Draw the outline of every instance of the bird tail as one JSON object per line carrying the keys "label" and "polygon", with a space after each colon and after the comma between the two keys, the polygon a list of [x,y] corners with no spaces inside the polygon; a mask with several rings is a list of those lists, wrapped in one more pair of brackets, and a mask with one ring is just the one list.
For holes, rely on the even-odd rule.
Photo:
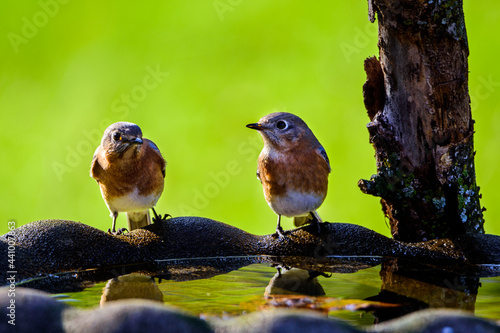
{"label": "bird tail", "polygon": [[304,216],[298,216],[294,217],[294,225],[297,227],[299,227],[312,222],[312,221],[317,220],[318,222],[322,222],[322,220],[318,214],[315,210]]}
{"label": "bird tail", "polygon": [[128,230],[130,231],[144,227],[150,224],[151,224],[151,220],[149,212],[149,210],[145,211],[137,212],[128,212],[126,213],[128,225]]}

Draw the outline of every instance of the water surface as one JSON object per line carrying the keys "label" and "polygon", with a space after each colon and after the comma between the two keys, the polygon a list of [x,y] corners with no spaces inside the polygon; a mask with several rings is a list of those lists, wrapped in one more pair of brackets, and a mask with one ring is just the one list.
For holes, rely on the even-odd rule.
{"label": "water surface", "polygon": [[[206,272],[205,264],[209,267],[230,265],[237,258],[200,258],[188,260],[170,260],[160,263],[171,270],[166,274],[165,268],[161,272],[164,278],[155,280],[164,296],[164,303],[203,318],[226,318],[264,309],[280,307],[314,308],[326,315],[338,317],[357,326],[371,324],[400,316],[413,311],[426,308],[454,308],[471,312],[481,317],[496,319],[500,318],[500,277],[495,276],[496,265],[487,268],[490,276],[483,271],[475,273],[469,269],[468,276],[442,268],[428,267],[420,265],[398,267],[393,259],[385,258],[381,264],[375,263],[382,258],[370,258],[372,264],[355,265],[350,273],[345,264],[339,265],[338,258],[327,269],[332,273],[316,276],[313,269],[305,273],[309,280],[316,279],[324,291],[324,296],[303,295],[299,293],[284,295],[269,295],[266,290],[272,280],[280,282],[286,276],[287,268],[282,269],[283,274],[281,278],[277,278],[277,268],[262,258],[245,258],[250,262],[241,267],[219,274],[211,272],[205,279],[201,271]],[[91,286],[81,291],[56,294],[60,300],[81,308],[89,308],[98,306],[106,281],[91,284],[88,280],[86,284]],[[311,268],[325,268],[324,262]],[[191,274],[202,278],[190,279]],[[121,270],[115,269],[113,274],[117,275]]]}

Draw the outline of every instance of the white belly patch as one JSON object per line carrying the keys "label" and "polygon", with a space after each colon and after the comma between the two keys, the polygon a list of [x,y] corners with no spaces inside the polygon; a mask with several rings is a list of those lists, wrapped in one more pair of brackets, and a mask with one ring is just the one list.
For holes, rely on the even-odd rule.
{"label": "white belly patch", "polygon": [[287,217],[302,216],[306,215],[310,212],[315,210],[320,207],[324,200],[325,197],[314,194],[295,191],[288,191],[286,196],[273,197],[273,201],[268,203],[273,211],[277,214],[287,216]]}
{"label": "white belly patch", "polygon": [[156,205],[157,200],[158,202],[159,196],[152,194],[145,196],[139,194],[137,189],[124,196],[117,198],[115,198],[108,203],[108,207],[111,212],[115,211],[120,212],[125,212],[144,211],[149,209]]}

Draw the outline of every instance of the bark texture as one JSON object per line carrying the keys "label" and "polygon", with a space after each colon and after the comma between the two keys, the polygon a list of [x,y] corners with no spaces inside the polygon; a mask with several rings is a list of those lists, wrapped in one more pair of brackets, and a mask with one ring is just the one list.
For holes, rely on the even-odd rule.
{"label": "bark texture", "polygon": [[358,185],[364,193],[381,197],[383,211],[390,221],[392,235],[396,239],[406,241],[416,241],[453,236],[465,232],[483,233],[483,218],[479,190],[475,177],[473,137],[474,132],[468,89],[468,46],[462,0],[369,0],[369,18],[373,22],[377,14],[379,30],[379,61],[374,57],[365,60],[367,80],[363,88],[364,99],[370,122],[367,126],[371,142],[376,150],[377,172],[370,180],[360,180]]}

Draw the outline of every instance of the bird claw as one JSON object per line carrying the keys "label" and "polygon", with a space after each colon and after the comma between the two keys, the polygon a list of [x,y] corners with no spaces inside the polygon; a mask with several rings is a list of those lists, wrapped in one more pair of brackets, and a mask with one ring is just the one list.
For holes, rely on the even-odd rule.
{"label": "bird claw", "polygon": [[288,238],[284,233],[284,231],[282,227],[280,226],[276,228],[276,232],[272,235],[273,238],[277,238],[282,239],[288,242]]}
{"label": "bird claw", "polygon": [[173,217],[169,214],[165,214],[164,213],[163,218],[161,214],[159,216],[154,209],[152,209],[153,211],[154,217],[152,218],[152,222],[155,223],[159,222],[160,221],[165,220],[170,217],[170,218]]}
{"label": "bird claw", "polygon": [[115,235],[115,236],[120,235],[124,233],[126,230],[127,232],[129,231],[125,228],[121,228],[116,231],[112,231],[111,229],[108,229],[108,234]]}
{"label": "bird claw", "polygon": [[162,220],[166,220],[167,218],[171,218],[173,217],[169,214],[164,214],[163,217],[160,215],[156,217],[155,217],[151,220],[155,223],[158,222]]}
{"label": "bird claw", "polygon": [[309,279],[313,279],[319,276],[324,276],[322,277],[328,278],[332,277],[333,274],[331,272],[330,274],[323,272],[316,271],[312,270],[308,270],[309,274]]}
{"label": "bird claw", "polygon": [[310,226],[315,227],[318,235],[321,234],[321,222],[317,219],[315,215],[311,215],[313,216],[313,218],[308,220]]}
{"label": "bird claw", "polygon": [[283,264],[273,264],[270,266],[276,268],[278,274],[278,278],[281,278],[282,274],[282,269],[289,270],[292,268]]}

